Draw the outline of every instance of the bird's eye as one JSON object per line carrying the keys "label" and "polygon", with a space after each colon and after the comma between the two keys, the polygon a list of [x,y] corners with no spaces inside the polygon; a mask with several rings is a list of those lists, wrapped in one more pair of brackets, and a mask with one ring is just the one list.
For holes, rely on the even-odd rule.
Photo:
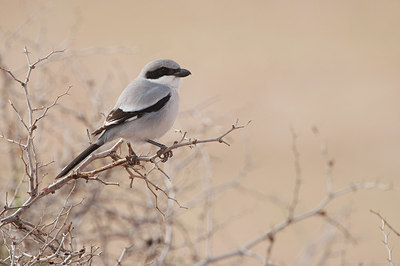
{"label": "bird's eye", "polygon": [[160,67],[156,69],[148,72],[146,73],[146,77],[152,79],[157,79],[163,76],[170,75],[172,74],[172,69],[171,69],[167,67]]}

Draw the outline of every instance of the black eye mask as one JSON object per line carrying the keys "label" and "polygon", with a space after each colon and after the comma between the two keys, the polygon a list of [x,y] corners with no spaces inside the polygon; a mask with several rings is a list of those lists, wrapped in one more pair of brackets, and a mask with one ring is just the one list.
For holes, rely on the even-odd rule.
{"label": "black eye mask", "polygon": [[162,67],[152,71],[148,71],[146,74],[146,78],[149,79],[157,79],[163,76],[168,76],[173,75],[178,72],[179,72],[179,69],[175,69],[164,67]]}

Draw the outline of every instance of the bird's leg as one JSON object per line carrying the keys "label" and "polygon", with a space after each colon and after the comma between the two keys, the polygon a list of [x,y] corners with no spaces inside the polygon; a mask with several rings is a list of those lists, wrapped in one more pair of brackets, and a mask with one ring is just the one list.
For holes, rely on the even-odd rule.
{"label": "bird's leg", "polygon": [[173,156],[173,154],[171,150],[167,151],[166,150],[168,147],[163,144],[157,142],[149,139],[145,140],[149,143],[154,145],[160,148],[160,149],[161,150],[157,151],[157,155],[161,160],[162,162],[166,162],[169,158]]}
{"label": "bird's leg", "polygon": [[130,143],[128,141],[127,143],[129,154],[130,155],[126,157],[130,164],[135,165],[139,164],[139,162],[137,160],[137,156],[135,152],[134,152]]}

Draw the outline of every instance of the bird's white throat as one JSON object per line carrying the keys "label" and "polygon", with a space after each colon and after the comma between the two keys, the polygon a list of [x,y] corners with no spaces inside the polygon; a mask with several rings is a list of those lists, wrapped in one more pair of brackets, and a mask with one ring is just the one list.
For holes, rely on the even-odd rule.
{"label": "bird's white throat", "polygon": [[157,79],[148,79],[149,81],[167,86],[171,88],[178,89],[182,81],[182,79],[174,76],[163,76]]}

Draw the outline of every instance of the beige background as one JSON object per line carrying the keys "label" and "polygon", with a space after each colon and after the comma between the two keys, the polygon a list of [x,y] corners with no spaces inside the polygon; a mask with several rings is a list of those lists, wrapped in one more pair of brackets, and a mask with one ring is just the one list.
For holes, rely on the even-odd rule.
{"label": "beige background", "polygon": [[[119,86],[101,87],[105,110],[112,106],[123,87],[137,75],[143,65],[152,59],[163,57],[174,59],[193,73],[182,85],[182,111],[212,101],[200,111],[219,127],[208,132],[211,137],[227,128],[238,118],[242,122],[253,121],[247,128],[231,136],[232,148],[216,145],[209,148],[215,158],[212,174],[216,184],[226,182],[240,170],[246,157],[250,162],[250,170],[240,183],[254,192],[247,194],[233,190],[223,195],[217,204],[216,219],[240,215],[216,236],[215,254],[240,246],[285,218],[285,210],[269,201],[250,194],[258,192],[287,202],[291,199],[294,181],[294,166],[291,144],[290,126],[297,132],[303,178],[298,212],[314,207],[325,193],[325,167],[318,140],[310,130],[315,125],[328,145],[329,154],[336,162],[333,173],[335,187],[339,188],[359,181],[378,181],[398,185],[400,150],[400,126],[398,117],[400,110],[400,2],[394,1],[149,1],[145,3],[132,1],[9,1],[0,0],[0,27],[2,40],[23,25],[19,34],[28,38],[42,38],[40,50],[42,56],[53,49],[77,50],[96,47],[127,47],[131,52],[106,55],[92,55],[83,59],[92,78],[104,81],[109,73],[121,73]],[[385,263],[387,254],[382,242],[379,219],[370,213],[370,209],[379,211],[400,231],[400,217],[398,210],[399,194],[397,190],[386,192],[372,190],[359,192],[343,198],[331,205],[328,210],[334,215],[338,215],[358,240],[357,245],[347,244],[346,263],[351,266],[362,262],[368,265],[381,265]],[[284,265],[292,265],[299,262],[305,244],[315,240],[322,229],[315,219],[297,225],[279,235],[272,259]],[[20,38],[18,47],[9,47],[8,67],[14,68],[24,63],[23,47],[24,39]],[[74,101],[81,101],[80,90],[73,77],[66,77],[72,86],[71,97],[62,103],[67,106]],[[395,263],[400,261],[399,238],[392,234],[390,238]],[[175,127],[184,129],[186,122],[184,114],[178,118]],[[92,112],[81,105],[74,108],[81,112]],[[77,142],[77,153],[84,144]],[[0,49],[5,49],[6,42],[2,41]],[[79,125],[83,135],[86,129]]]}

